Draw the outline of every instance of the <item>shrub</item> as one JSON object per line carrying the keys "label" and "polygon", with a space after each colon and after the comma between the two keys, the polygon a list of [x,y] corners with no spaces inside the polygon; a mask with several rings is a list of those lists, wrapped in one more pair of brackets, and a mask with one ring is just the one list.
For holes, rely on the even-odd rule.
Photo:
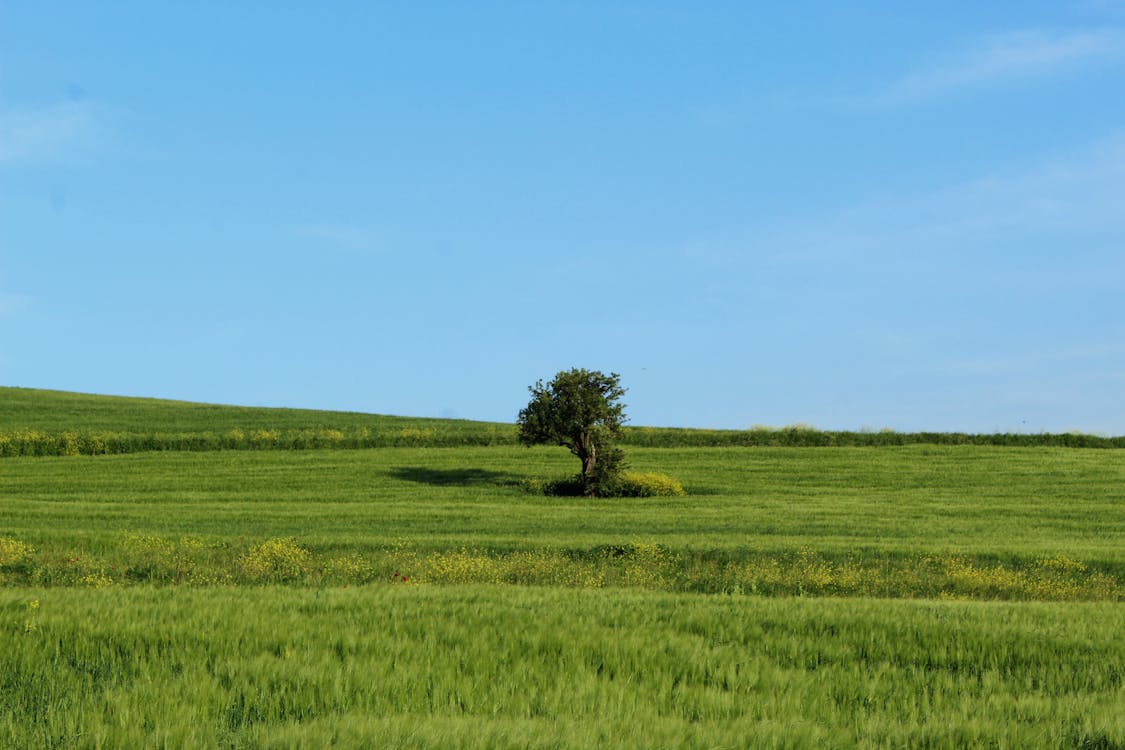
{"label": "shrub", "polygon": [[586,485],[580,475],[558,479],[526,478],[520,481],[521,488],[530,493],[554,497],[571,497],[582,496]]}
{"label": "shrub", "polygon": [[584,482],[583,493],[590,496],[600,496],[609,497],[620,496],[620,489],[625,463],[624,453],[621,449],[611,445],[606,445],[602,447],[593,470],[578,477]]}
{"label": "shrub", "polygon": [[627,471],[622,473],[614,489],[614,495],[624,497],[681,497],[687,495],[679,481],[669,475],[657,472],[635,472]]}
{"label": "shrub", "polygon": [[[627,471],[599,485],[599,497],[681,497],[687,494],[678,480],[666,474],[655,472],[633,472]],[[588,483],[579,475],[567,478],[550,480],[539,478],[526,478],[520,481],[520,487],[528,493],[560,497],[572,497],[585,495]]]}

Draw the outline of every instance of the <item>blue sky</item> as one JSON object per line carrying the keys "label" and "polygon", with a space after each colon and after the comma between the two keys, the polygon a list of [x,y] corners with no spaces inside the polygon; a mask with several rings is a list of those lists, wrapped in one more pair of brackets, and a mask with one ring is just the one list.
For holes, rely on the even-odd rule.
{"label": "blue sky", "polygon": [[532,382],[573,366],[620,372],[634,424],[743,428],[796,423],[843,429],[1125,432],[1125,1],[850,3],[827,2],[67,3],[0,1],[0,384],[217,402],[512,421]]}

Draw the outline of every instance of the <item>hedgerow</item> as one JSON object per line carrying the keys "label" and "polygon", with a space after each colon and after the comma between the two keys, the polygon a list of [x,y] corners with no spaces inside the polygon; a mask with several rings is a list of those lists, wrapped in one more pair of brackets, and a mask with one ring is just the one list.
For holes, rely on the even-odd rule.
{"label": "hedgerow", "polygon": [[[102,455],[162,451],[356,449],[399,447],[448,447],[514,445],[517,441],[515,427],[482,424],[479,429],[452,428],[444,431],[440,426],[411,426],[379,429],[370,427],[285,429],[266,428],[174,433],[108,432],[69,430],[54,432],[35,429],[12,429],[0,432],[0,457]],[[800,427],[723,430],[635,427],[621,429],[621,445],[648,447],[876,447],[916,445],[1045,447],[1125,449],[1125,436],[1111,437],[1077,433],[1007,433],[985,434],[928,432],[906,433],[888,431],[868,432],[826,431]]]}

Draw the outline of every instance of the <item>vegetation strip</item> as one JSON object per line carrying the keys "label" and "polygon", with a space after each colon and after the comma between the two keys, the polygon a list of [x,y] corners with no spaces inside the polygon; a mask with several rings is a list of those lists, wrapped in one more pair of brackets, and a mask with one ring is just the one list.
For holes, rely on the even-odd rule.
{"label": "vegetation strip", "polygon": [[[66,430],[56,433],[30,429],[0,431],[0,457],[106,455],[161,451],[360,449],[402,447],[504,446],[517,444],[514,426],[486,424],[473,428],[444,429],[440,426],[410,426],[387,429],[365,427],[346,429],[327,428],[281,429],[266,428],[177,433],[96,432]],[[1080,434],[991,434],[863,432],[836,432],[799,428],[736,430],[696,430],[668,428],[635,427],[621,429],[619,441],[621,445],[648,447],[878,447],[917,445],[1047,447],[1125,449],[1125,437],[1108,437]]]}
{"label": "vegetation strip", "polygon": [[[0,457],[116,454],[155,451],[359,449],[395,447],[453,447],[517,445],[518,433],[516,424],[290,409],[241,407],[136,398],[100,396],[0,386]],[[1125,438],[1074,433],[1054,434],[977,434],[926,432],[904,433],[887,430],[827,431],[800,425],[779,428],[757,427],[745,430],[721,430],[623,426],[617,439],[622,445],[640,447],[882,447],[917,445],[1097,448],[1125,448]]]}
{"label": "vegetation strip", "polygon": [[243,548],[192,538],[177,539],[132,535],[114,553],[90,556],[75,551],[64,556],[39,554],[28,542],[0,536],[0,586],[105,586],[148,584],[195,586],[276,583],[300,586],[347,586],[381,582],[393,585],[448,584],[500,584],[589,588],[627,588],[700,593],[916,598],[1070,601],[1125,601],[1125,585],[1114,576],[1062,555],[1019,566],[983,562],[960,556],[923,556],[904,559],[848,559],[837,563],[806,548],[784,555],[735,560],[673,552],[654,544],[623,544],[582,551],[522,550],[499,554],[467,549],[426,553],[404,547],[364,553],[316,553],[292,539],[272,539]]}

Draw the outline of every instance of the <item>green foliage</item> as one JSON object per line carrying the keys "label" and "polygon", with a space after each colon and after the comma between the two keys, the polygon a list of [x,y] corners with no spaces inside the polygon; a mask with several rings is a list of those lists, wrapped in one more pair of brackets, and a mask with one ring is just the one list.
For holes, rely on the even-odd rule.
{"label": "green foliage", "polygon": [[689,428],[623,427],[619,439],[622,445],[652,447],[790,447],[811,448],[840,447],[890,447],[916,445],[1025,447],[1052,447],[1118,449],[1125,448],[1125,436],[1110,437],[1078,433],[1006,433],[984,434],[929,432],[903,433],[890,430],[870,431],[823,431],[803,424],[780,428],[758,427],[747,430],[716,430]]}
{"label": "green foliage", "polygon": [[[618,471],[616,462],[608,462],[596,471],[593,480],[597,487],[596,496],[606,498],[637,497],[684,497],[686,493],[681,483],[667,474],[655,472]],[[519,487],[533,494],[560,497],[572,497],[586,495],[589,484],[580,475],[572,477],[550,480],[539,478],[522,479]]]}
{"label": "green foliage", "polygon": [[579,480],[583,486],[583,494],[590,496],[613,497],[622,496],[621,485],[621,474],[626,464],[624,453],[621,449],[608,443],[600,443],[596,462],[588,473],[579,476]]}
{"label": "green foliage", "polygon": [[569,477],[546,480],[538,478],[524,480],[521,486],[534,493],[552,497],[579,497],[585,495],[586,484],[582,479],[581,475],[574,475]]}
{"label": "green foliage", "polygon": [[[84,429],[56,431],[0,426],[0,457],[102,455],[171,451],[362,449],[397,447],[456,447],[513,445],[519,442],[515,425],[443,420],[367,417],[369,424],[355,427],[311,427],[295,429],[263,426],[245,430],[236,426],[190,432],[111,431]],[[713,430],[637,427],[621,427],[616,439],[625,446],[674,448],[697,447],[795,447],[799,448],[890,447],[917,445],[1031,447],[1125,449],[1125,437],[1109,437],[1079,434],[1010,434],[825,432],[812,430]]]}
{"label": "green foliage", "polygon": [[529,445],[544,443],[572,447],[590,436],[616,435],[625,419],[624,406],[619,401],[626,391],[620,385],[620,375],[613,373],[606,375],[600,372],[576,368],[559,372],[549,384],[539,381],[528,389],[532,396],[528,406],[521,410],[517,423],[521,442]]}
{"label": "green foliage", "polygon": [[437,426],[397,426],[384,429],[361,427],[345,430],[330,428],[306,428],[295,430],[257,428],[248,432],[238,428],[215,432],[173,433],[118,433],[67,431],[56,433],[25,429],[0,432],[0,457],[105,455],[163,451],[279,450],[358,449],[395,447],[451,447],[473,445],[499,445],[516,443],[514,428],[484,425],[479,428],[464,429],[456,423]]}
{"label": "green foliage", "polygon": [[541,380],[529,388],[531,399],[526,407],[519,412],[517,422],[519,441],[525,445],[549,444],[567,447],[582,463],[579,475],[585,496],[605,495],[615,482],[623,463],[623,454],[610,443],[618,434],[625,419],[624,405],[619,402],[625,391],[620,385],[620,376],[576,368],[559,372],[551,382],[545,385]]}

